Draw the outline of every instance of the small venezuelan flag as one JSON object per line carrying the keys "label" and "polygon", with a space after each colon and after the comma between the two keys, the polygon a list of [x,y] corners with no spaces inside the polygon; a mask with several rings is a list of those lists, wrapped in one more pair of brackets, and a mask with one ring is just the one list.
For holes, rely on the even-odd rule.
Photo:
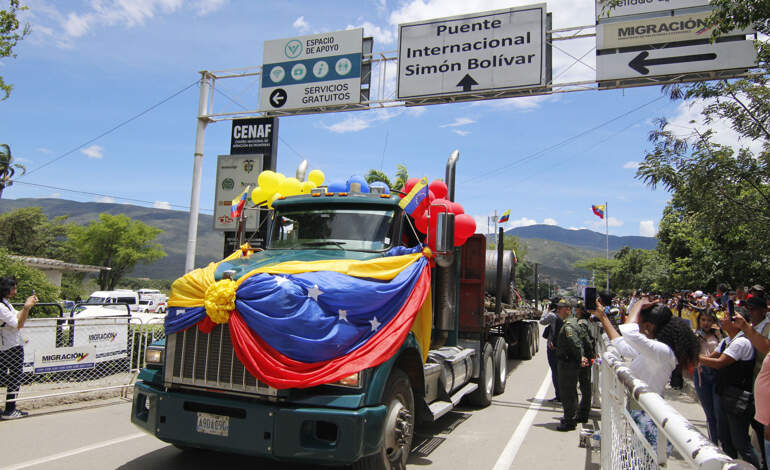
{"label": "small venezuelan flag", "polygon": [[236,198],[232,200],[231,205],[231,212],[230,217],[234,219],[240,217],[242,213],[243,208],[247,199],[250,188],[250,186],[246,186],[248,187]]}
{"label": "small venezuelan flag", "polygon": [[417,182],[409,193],[400,200],[399,205],[407,214],[412,215],[422,201],[429,196],[428,179],[424,177]]}
{"label": "small venezuelan flag", "polygon": [[505,211],[499,219],[497,224],[501,224],[507,222],[509,219],[510,213],[510,209],[509,209]]}
{"label": "small venezuelan flag", "polygon": [[599,217],[603,219],[606,207],[606,205],[592,205],[592,209],[594,214]]}

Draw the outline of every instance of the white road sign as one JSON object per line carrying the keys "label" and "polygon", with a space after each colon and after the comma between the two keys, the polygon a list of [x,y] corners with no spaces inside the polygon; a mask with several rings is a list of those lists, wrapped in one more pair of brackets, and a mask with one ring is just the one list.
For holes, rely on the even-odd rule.
{"label": "white road sign", "polygon": [[264,111],[325,107],[360,103],[361,63],[363,28],[348,30],[268,41],[264,43],[260,109]]}
{"label": "white road sign", "polygon": [[399,48],[398,99],[420,98],[475,93],[507,89],[543,87],[546,83],[545,27],[546,17],[546,3],[529,6],[404,24],[399,25]]}
{"label": "white road sign", "polygon": [[597,18],[613,18],[621,16],[645,14],[646,13],[672,10],[709,5],[709,0],[621,0],[619,4],[608,12],[602,11],[605,5],[610,0],[596,0],[596,14]]}
{"label": "white road sign", "polygon": [[723,70],[749,68],[756,65],[756,55],[752,40],[744,40],[657,49],[611,54],[601,54],[597,56],[597,81],[643,78],[666,75]]}

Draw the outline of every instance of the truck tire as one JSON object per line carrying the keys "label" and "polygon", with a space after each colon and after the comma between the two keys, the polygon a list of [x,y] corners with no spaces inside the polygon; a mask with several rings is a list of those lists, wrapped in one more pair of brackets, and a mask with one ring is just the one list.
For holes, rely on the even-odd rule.
{"label": "truck tire", "polygon": [[387,406],[381,449],[378,453],[364,457],[353,464],[353,470],[384,470],[405,469],[412,443],[414,432],[415,411],[414,398],[408,375],[400,369],[394,369],[387,381],[383,395],[383,404]]}
{"label": "truck tire", "polygon": [[494,351],[492,345],[487,342],[484,345],[480,359],[480,371],[478,381],[478,389],[469,395],[469,401],[472,405],[480,407],[487,407],[491,402],[494,390],[495,376],[494,358],[493,355]]}
{"label": "truck tire", "polygon": [[508,347],[503,337],[498,337],[494,340],[493,353],[495,370],[494,391],[494,395],[498,395],[504,393],[507,381],[507,353]]}
{"label": "truck tire", "polygon": [[532,359],[533,355],[533,330],[530,323],[525,323],[520,330],[519,353],[519,357],[523,360],[528,360]]}

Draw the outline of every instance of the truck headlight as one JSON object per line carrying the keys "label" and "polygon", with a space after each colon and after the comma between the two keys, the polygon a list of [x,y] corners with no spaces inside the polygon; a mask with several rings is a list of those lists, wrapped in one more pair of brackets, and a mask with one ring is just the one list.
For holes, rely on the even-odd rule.
{"label": "truck headlight", "polygon": [[361,385],[361,372],[358,372],[347,377],[343,378],[338,381],[331,384],[332,385],[336,385],[357,388]]}
{"label": "truck headlight", "polygon": [[164,359],[164,348],[156,346],[150,346],[146,348],[145,358],[145,362],[149,365],[153,365],[162,366]]}

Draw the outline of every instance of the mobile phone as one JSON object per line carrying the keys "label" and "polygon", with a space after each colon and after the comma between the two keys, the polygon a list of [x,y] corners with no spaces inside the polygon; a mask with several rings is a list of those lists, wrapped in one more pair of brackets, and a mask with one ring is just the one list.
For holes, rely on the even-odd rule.
{"label": "mobile phone", "polygon": [[733,320],[735,311],[734,302],[735,301],[731,299],[729,300],[728,301],[728,315],[730,320]]}
{"label": "mobile phone", "polygon": [[595,310],[597,306],[596,301],[597,295],[595,287],[586,287],[584,291],[584,301],[585,307],[587,311]]}

